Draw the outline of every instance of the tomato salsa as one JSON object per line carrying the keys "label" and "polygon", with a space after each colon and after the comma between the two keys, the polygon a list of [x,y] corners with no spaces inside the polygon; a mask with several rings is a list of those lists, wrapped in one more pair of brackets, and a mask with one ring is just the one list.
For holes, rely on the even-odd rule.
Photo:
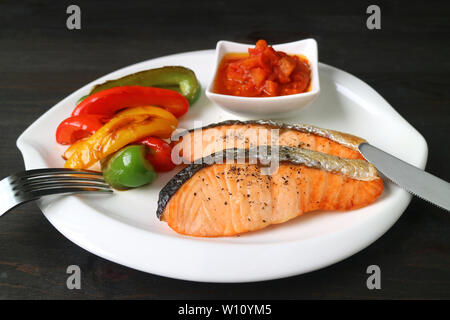
{"label": "tomato salsa", "polygon": [[230,53],[225,55],[219,65],[213,88],[214,93],[238,96],[249,97],[269,97],[296,94],[309,91],[310,87],[311,73],[308,60],[304,56],[290,55],[280,51],[276,51],[263,40],[259,40],[256,44],[255,48],[248,48],[248,54]]}

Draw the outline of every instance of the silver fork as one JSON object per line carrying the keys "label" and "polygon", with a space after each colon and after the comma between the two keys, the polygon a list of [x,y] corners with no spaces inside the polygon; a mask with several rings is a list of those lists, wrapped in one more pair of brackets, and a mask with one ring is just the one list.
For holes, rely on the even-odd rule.
{"label": "silver fork", "polygon": [[36,200],[44,196],[59,194],[88,193],[112,193],[113,191],[109,185],[104,180],[101,172],[86,171],[61,168],[51,168],[49,169],[37,169],[20,172],[9,176],[0,181],[0,216],[17,206],[28,201]]}

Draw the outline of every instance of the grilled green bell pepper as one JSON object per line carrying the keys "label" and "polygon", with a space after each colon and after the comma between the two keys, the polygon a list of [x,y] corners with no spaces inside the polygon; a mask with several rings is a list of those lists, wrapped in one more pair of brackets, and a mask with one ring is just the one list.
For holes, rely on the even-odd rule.
{"label": "grilled green bell pepper", "polygon": [[130,145],[120,150],[102,162],[102,169],[105,181],[114,188],[119,189],[126,189],[139,187],[153,182],[157,178],[157,174],[152,166],[145,157],[146,155],[146,150],[144,145]]}
{"label": "grilled green bell pepper", "polygon": [[200,96],[200,85],[193,71],[187,68],[180,66],[168,66],[164,67],[151,69],[128,75],[118,79],[107,81],[102,84],[97,85],[91,90],[90,95],[106,89],[108,89],[119,86],[146,86],[164,88],[174,90],[178,92],[188,99],[190,104],[194,103]]}

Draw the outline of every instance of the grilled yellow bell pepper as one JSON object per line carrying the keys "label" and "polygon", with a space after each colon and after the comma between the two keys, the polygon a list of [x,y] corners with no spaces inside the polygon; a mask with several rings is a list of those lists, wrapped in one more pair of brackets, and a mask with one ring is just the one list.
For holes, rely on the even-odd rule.
{"label": "grilled yellow bell pepper", "polygon": [[119,113],[90,137],[79,141],[71,146],[65,153],[67,160],[65,164],[65,168],[82,169],[86,169],[90,167],[95,163],[120,149],[130,143],[144,138],[148,136],[153,136],[161,138],[169,138],[171,134],[179,123],[173,114],[161,108],[152,106],[146,106],[127,109]]}

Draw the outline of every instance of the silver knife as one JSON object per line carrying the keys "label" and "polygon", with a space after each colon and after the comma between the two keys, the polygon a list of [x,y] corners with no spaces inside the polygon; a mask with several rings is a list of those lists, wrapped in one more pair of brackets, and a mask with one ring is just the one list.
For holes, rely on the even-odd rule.
{"label": "silver knife", "polygon": [[450,212],[450,183],[447,182],[435,176],[409,164],[371,145],[367,143],[362,143],[357,147],[366,160],[373,164],[376,168],[388,178],[395,183],[412,194],[424,199]]}

